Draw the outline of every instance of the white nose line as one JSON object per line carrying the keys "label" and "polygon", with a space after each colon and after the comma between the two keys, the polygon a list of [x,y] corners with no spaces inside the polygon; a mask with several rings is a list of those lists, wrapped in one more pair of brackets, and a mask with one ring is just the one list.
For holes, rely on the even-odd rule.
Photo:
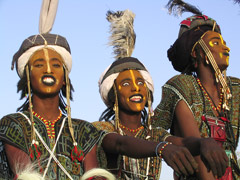
{"label": "white nose line", "polygon": [[46,61],[47,61],[47,73],[51,73],[51,70],[49,57],[48,50],[47,49],[43,49]]}

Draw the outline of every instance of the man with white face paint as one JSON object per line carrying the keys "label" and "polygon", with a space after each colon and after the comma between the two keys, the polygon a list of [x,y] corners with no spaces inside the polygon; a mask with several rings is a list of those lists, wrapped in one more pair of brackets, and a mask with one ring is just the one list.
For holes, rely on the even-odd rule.
{"label": "man with white face paint", "polygon": [[[73,89],[68,76],[71,69],[71,59],[70,48],[65,38],[59,35],[49,34],[36,35],[31,36],[24,41],[18,52],[14,56],[13,61],[16,65],[18,74],[21,78],[18,84],[18,89],[21,93],[21,99],[27,94],[26,102],[18,109],[19,113],[10,114],[2,118],[0,122],[1,129],[0,138],[4,142],[5,151],[11,172],[6,178],[17,177],[23,169],[33,162],[38,165],[34,168],[44,176],[50,179],[78,179],[84,172],[97,167],[96,148],[96,144],[101,140],[102,134],[95,129],[91,124],[81,120],[71,118],[69,101],[72,99],[71,94]],[[68,100],[65,104],[64,96]]]}
{"label": "man with white face paint", "polygon": [[18,90],[21,94],[21,100],[26,96],[26,100],[22,106],[18,108],[18,112],[4,116],[0,122],[1,131],[0,132],[0,140],[3,142],[4,148],[1,155],[8,163],[8,169],[4,166],[0,165],[0,178],[9,179],[13,179],[21,178],[22,173],[28,174],[33,170],[39,173],[36,178],[29,179],[41,179],[47,177],[47,179],[78,179],[87,171],[97,167],[96,149],[97,143],[101,141],[103,133],[99,132],[89,123],[85,121],[71,118],[70,100],[72,99],[72,93],[73,89],[69,77],[72,65],[72,60],[70,48],[66,39],[62,36],[55,34],[50,34],[57,10],[58,0],[43,0],[39,25],[39,34],[31,36],[24,40],[21,46],[14,56],[12,63],[12,70],[16,64],[16,69],[20,79],[18,83]]}

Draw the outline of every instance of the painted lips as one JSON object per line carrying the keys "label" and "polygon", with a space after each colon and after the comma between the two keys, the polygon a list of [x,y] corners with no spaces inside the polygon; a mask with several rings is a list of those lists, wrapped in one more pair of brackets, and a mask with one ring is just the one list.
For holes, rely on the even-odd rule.
{"label": "painted lips", "polygon": [[229,53],[225,52],[226,53],[222,53],[224,54],[222,55],[229,56]]}
{"label": "painted lips", "polygon": [[129,98],[130,100],[130,101],[139,103],[143,101],[143,96],[139,94],[135,95],[133,95]]}
{"label": "painted lips", "polygon": [[56,80],[54,76],[50,75],[44,75],[42,78],[43,85],[44,84],[48,86],[51,86],[55,84]]}

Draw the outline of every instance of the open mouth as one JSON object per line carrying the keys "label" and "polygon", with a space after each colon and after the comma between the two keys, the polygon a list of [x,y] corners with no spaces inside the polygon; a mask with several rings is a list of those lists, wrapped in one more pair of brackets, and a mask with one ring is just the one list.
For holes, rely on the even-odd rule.
{"label": "open mouth", "polygon": [[140,94],[137,94],[133,95],[129,98],[131,102],[141,103],[143,100],[143,96]]}
{"label": "open mouth", "polygon": [[54,76],[50,75],[44,75],[42,78],[43,85],[44,84],[48,86],[51,86],[55,84],[56,80]]}

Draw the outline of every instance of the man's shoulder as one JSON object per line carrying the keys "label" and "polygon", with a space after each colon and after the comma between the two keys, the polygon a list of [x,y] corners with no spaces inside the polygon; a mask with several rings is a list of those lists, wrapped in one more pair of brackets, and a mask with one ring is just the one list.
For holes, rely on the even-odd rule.
{"label": "man's shoulder", "polygon": [[182,75],[177,75],[168,80],[166,84],[165,83],[164,87],[176,90],[182,92],[182,91],[186,93],[186,92],[190,92],[189,93],[194,90],[196,85],[196,81],[195,77],[194,77],[191,75],[186,75],[180,74]]}
{"label": "man's shoulder", "polygon": [[91,124],[99,130],[101,130],[109,132],[114,132],[115,130],[114,125],[110,122],[101,121],[98,121],[94,122]]}
{"label": "man's shoulder", "polygon": [[240,86],[240,79],[235,77],[229,76],[228,77],[228,78],[231,83],[231,85],[236,86]]}
{"label": "man's shoulder", "polygon": [[191,75],[187,75],[181,74],[179,75],[173,76],[172,78],[168,80],[166,84],[177,84],[185,82],[192,82],[195,78]]}
{"label": "man's shoulder", "polygon": [[6,115],[2,117],[0,122],[5,122],[6,121],[10,123],[11,122],[16,122],[20,123],[20,122],[24,121],[25,117],[20,113],[13,113]]}

